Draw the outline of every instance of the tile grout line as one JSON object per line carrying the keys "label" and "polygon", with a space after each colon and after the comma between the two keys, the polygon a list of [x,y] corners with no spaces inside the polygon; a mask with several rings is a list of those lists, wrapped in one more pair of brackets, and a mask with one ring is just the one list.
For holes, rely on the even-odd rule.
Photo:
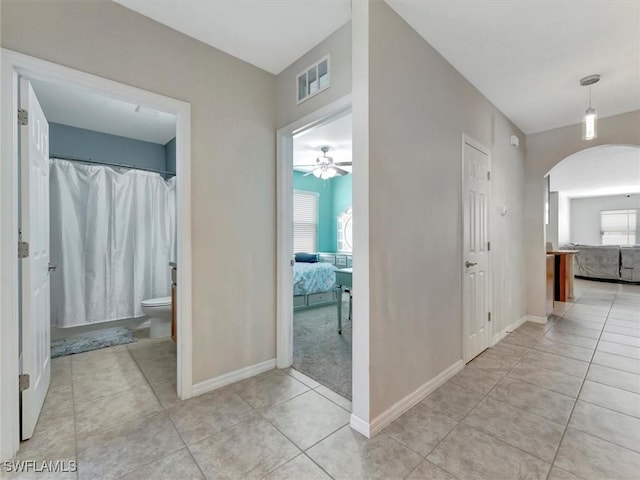
{"label": "tile grout line", "polygon": [[[607,322],[608,316],[618,294],[616,293],[607,312],[607,316],[605,318],[605,322],[592,354],[584,379],[582,381],[570,413],[559,442],[553,459],[551,464],[552,466],[547,476],[547,480],[550,478],[551,471],[555,465],[561,447],[565,437],[575,410],[576,406],[590,370],[593,361],[593,357],[595,356],[599,342]],[[575,472],[569,472],[573,474]]]}

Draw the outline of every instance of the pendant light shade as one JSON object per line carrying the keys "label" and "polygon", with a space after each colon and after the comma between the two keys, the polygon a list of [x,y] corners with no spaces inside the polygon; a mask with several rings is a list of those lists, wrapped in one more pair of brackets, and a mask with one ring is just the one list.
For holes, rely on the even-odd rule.
{"label": "pendant light shade", "polygon": [[585,112],[582,124],[582,139],[588,141],[597,138],[597,114],[591,103],[591,86],[599,81],[601,75],[597,74],[593,74],[583,78],[580,81],[581,86],[589,86],[589,106]]}

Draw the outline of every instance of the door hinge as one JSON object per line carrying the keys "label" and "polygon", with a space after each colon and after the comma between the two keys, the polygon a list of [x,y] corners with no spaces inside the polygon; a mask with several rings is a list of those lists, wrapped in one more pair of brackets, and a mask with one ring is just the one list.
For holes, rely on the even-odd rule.
{"label": "door hinge", "polygon": [[24,126],[28,125],[28,111],[24,109],[18,109],[18,124],[22,126]]}
{"label": "door hinge", "polygon": [[487,251],[490,251],[491,249],[491,242],[487,242]]}
{"label": "door hinge", "polygon": [[487,180],[490,181],[491,179],[491,172],[489,171],[487,171]]}
{"label": "door hinge", "polygon": [[20,374],[19,377],[19,392],[25,391],[25,390],[29,389],[30,385],[30,375],[28,374]]}
{"label": "door hinge", "polygon": [[491,312],[488,312],[488,321],[491,322]]}
{"label": "door hinge", "polygon": [[18,244],[18,258],[27,258],[29,255],[29,242],[19,241]]}

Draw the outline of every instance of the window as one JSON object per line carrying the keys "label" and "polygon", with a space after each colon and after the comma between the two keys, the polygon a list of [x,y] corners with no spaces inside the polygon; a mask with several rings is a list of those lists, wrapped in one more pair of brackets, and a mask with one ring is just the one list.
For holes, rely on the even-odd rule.
{"label": "window", "polygon": [[312,192],[295,190],[293,198],[293,253],[303,252],[312,253],[317,251],[318,212],[318,193]]}
{"label": "window", "polygon": [[601,211],[601,241],[602,245],[632,245],[636,244],[636,234],[638,210],[633,209],[627,210],[611,210]]}

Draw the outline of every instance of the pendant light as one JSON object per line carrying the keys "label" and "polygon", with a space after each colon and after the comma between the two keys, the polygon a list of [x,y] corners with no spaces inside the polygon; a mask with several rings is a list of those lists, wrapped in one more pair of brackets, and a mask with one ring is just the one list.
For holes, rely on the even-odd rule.
{"label": "pendant light", "polygon": [[592,106],[591,99],[591,86],[600,80],[600,74],[594,74],[585,77],[580,80],[580,86],[589,86],[589,106],[585,113],[585,115],[582,124],[582,140],[592,140],[597,138],[597,115],[595,110]]}

